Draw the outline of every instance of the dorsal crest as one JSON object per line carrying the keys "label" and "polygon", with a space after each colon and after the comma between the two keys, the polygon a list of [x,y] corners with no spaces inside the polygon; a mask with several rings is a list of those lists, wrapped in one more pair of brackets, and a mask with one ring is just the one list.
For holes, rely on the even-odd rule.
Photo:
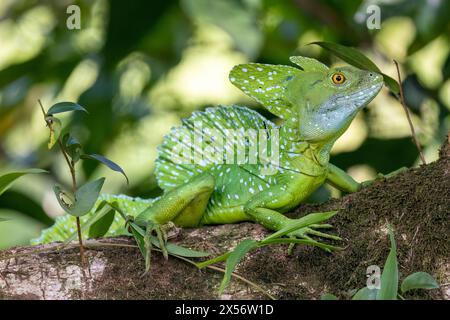
{"label": "dorsal crest", "polygon": [[327,66],[315,59],[301,56],[293,56],[289,58],[291,62],[299,66],[306,72],[321,72],[326,73],[330,70]]}

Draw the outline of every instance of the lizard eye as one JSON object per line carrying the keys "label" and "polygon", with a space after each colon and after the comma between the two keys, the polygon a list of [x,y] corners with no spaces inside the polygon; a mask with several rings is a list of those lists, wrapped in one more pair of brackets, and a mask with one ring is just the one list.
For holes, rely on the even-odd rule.
{"label": "lizard eye", "polygon": [[339,73],[334,73],[332,76],[332,80],[334,84],[340,84],[344,83],[346,79],[344,75],[345,74]]}

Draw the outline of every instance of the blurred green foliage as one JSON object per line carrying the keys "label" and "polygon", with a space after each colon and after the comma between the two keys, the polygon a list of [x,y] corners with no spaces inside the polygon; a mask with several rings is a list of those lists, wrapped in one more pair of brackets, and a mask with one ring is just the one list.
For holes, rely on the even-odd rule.
{"label": "blurred green foliage", "polygon": [[[272,117],[228,83],[228,73],[233,65],[249,61],[276,64],[289,64],[288,56],[299,54],[314,57],[328,64],[342,63],[319,47],[307,44],[314,41],[327,41],[357,47],[367,54],[384,73],[396,78],[392,58],[402,63],[406,100],[413,113],[413,121],[428,162],[437,158],[437,150],[450,126],[450,23],[450,2],[442,0],[393,1],[286,0],[212,0],[142,1],[100,0],[60,1],[2,0],[0,4],[0,163],[0,172],[29,166],[47,169],[51,174],[26,176],[0,197],[0,218],[9,220],[0,222],[0,248],[26,243],[61,212],[52,191],[53,184],[71,185],[60,154],[47,151],[48,131],[43,125],[37,100],[41,98],[46,108],[59,101],[75,101],[89,110],[89,116],[81,113],[61,117],[64,126],[70,125],[75,136],[85,147],[86,153],[102,153],[122,166],[130,178],[130,186],[120,177],[94,161],[84,161],[79,181],[107,176],[104,191],[151,197],[160,193],[152,173],[157,146],[166,132],[194,110],[217,104],[238,103],[249,105],[267,116]],[[418,165],[418,158],[401,105],[385,89],[355,121],[333,150],[333,162],[360,180],[371,178],[377,172],[389,172],[401,166]],[[75,3],[81,8],[81,30],[68,30],[66,7]],[[368,5],[378,5],[381,13],[381,29],[368,30],[366,23]],[[338,194],[336,190],[323,188],[311,200],[319,201]]]}

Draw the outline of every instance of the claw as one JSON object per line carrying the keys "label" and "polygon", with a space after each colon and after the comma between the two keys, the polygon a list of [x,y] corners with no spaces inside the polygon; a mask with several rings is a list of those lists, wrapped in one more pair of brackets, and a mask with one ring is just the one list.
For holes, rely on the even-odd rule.
{"label": "claw", "polygon": [[165,232],[159,226],[154,229],[154,230],[156,233],[158,241],[159,241],[160,247],[161,250],[165,259],[168,260],[168,253],[166,247],[167,236]]}
{"label": "claw", "polygon": [[336,240],[341,240],[343,239],[337,236],[333,235],[332,235],[325,233],[323,233],[319,231],[312,229],[311,229],[307,231],[307,233],[313,235],[329,239]]}
{"label": "claw", "polygon": [[148,224],[144,238],[144,244],[146,253],[145,256],[145,271],[142,275],[142,277],[146,275],[149,272],[151,264],[151,255],[152,245],[151,238],[152,228]]}

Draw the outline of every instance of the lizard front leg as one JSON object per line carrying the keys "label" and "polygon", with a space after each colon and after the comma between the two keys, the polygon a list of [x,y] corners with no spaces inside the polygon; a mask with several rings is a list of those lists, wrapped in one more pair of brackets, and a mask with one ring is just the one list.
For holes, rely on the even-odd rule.
{"label": "lizard front leg", "polygon": [[355,180],[343,170],[333,164],[329,163],[328,168],[327,182],[340,190],[345,192],[352,193],[358,191],[362,188],[370,185],[378,179],[383,178],[390,178],[409,169],[405,167],[402,167],[388,174],[383,175],[379,173],[375,179],[359,183]]}
{"label": "lizard front leg", "polygon": [[362,185],[356,181],[349,175],[343,170],[333,164],[329,163],[328,165],[328,169],[327,182],[338,189],[345,192],[352,193],[357,191],[361,189]]}

